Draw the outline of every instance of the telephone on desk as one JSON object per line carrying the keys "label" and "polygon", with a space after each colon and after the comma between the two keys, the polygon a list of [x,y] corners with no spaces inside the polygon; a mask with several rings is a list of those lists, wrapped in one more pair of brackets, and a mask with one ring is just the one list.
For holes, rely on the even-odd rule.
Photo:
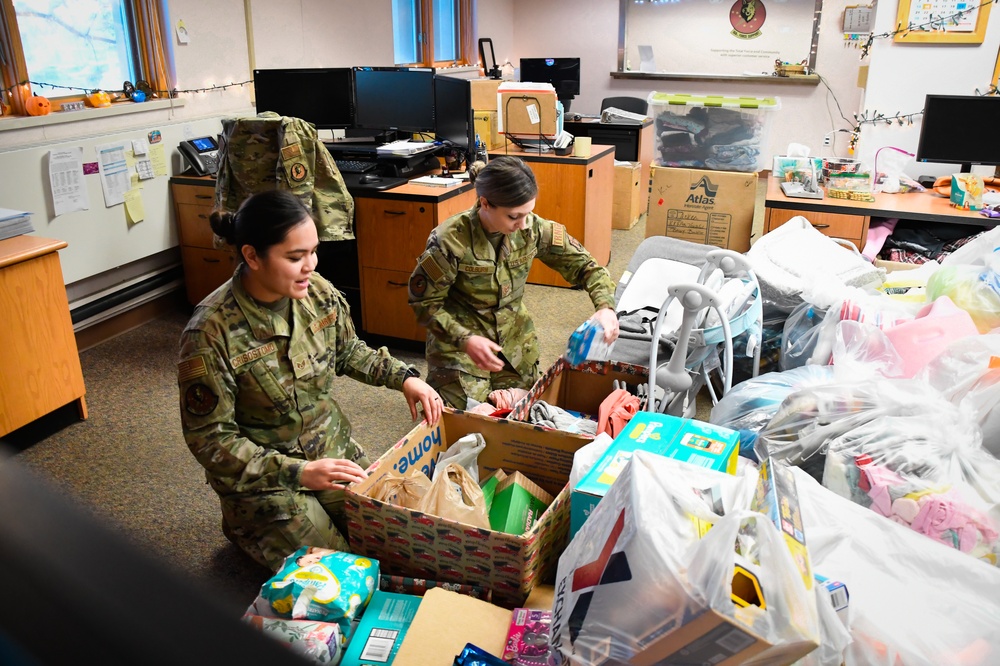
{"label": "telephone on desk", "polygon": [[193,139],[189,141],[185,140],[180,142],[178,147],[191,169],[198,176],[212,175],[217,173],[219,165],[219,145],[214,138],[208,136]]}

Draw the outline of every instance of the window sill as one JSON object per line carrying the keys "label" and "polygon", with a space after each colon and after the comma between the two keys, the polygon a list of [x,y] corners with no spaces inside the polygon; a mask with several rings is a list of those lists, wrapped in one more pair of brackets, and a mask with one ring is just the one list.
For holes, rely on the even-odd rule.
{"label": "window sill", "polygon": [[44,116],[5,116],[0,119],[0,132],[8,130],[20,129],[88,120],[181,107],[185,105],[184,99],[175,98],[173,99],[158,99],[140,103],[124,102],[101,108],[87,108],[76,111],[64,111],[54,112]]}

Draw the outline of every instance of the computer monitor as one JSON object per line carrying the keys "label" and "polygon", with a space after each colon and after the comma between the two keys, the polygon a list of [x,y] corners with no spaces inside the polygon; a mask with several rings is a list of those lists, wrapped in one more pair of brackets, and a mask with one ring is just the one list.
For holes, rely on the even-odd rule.
{"label": "computer monitor", "polygon": [[434,80],[435,106],[435,135],[438,140],[452,146],[460,151],[468,164],[475,150],[475,131],[471,95],[471,84],[469,80],[448,76],[436,75]]}
{"label": "computer monitor", "polygon": [[520,80],[526,82],[551,83],[555,89],[558,98],[562,103],[565,111],[569,110],[571,100],[580,93],[580,58],[520,58]]}
{"label": "computer monitor", "polygon": [[355,94],[355,126],[365,129],[414,133],[435,131],[434,69],[427,68],[376,67],[353,67]]}
{"label": "computer monitor", "polygon": [[318,129],[344,129],[354,126],[354,114],[352,69],[346,68],[263,69],[254,69],[254,83],[257,112],[272,111],[284,116],[299,118],[313,124]]}
{"label": "computer monitor", "polygon": [[1000,165],[1000,125],[996,122],[1000,115],[1000,97],[985,96],[926,95],[915,159],[920,162],[960,164],[962,173],[970,172],[972,164]]}

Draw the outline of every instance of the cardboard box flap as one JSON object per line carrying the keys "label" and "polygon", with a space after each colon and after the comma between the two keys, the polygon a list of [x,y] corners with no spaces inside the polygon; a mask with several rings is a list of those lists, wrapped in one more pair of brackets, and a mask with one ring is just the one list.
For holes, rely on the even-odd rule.
{"label": "cardboard box flap", "polygon": [[467,643],[472,643],[494,655],[502,655],[512,615],[511,611],[464,595],[434,587],[426,592],[393,663],[408,666],[449,666]]}

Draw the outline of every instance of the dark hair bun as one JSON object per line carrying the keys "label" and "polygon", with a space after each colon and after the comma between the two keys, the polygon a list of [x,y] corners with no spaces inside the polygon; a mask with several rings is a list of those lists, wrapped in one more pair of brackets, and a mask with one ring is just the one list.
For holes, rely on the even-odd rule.
{"label": "dark hair bun", "polygon": [[212,231],[230,245],[235,245],[235,214],[231,212],[222,210],[215,210],[210,214],[209,221]]}
{"label": "dark hair bun", "polygon": [[470,164],[467,170],[468,171],[470,183],[475,183],[475,181],[480,172],[486,167],[486,163],[480,160],[478,160]]}

